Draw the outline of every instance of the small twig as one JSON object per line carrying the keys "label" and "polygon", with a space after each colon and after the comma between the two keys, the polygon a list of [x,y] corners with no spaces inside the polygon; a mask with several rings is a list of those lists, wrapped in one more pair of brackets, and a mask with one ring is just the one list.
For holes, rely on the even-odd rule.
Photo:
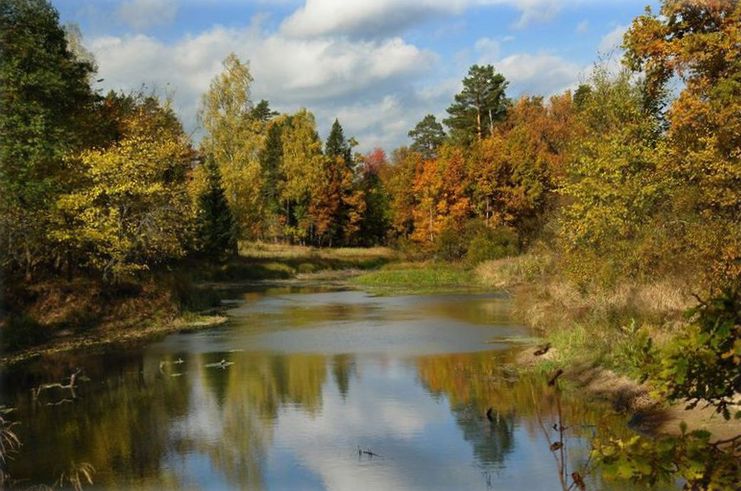
{"label": "small twig", "polygon": [[63,403],[74,402],[73,399],[65,398],[62,399],[56,402],[48,402],[47,401],[46,406],[55,406],[63,404]]}
{"label": "small twig", "polygon": [[358,445],[358,455],[361,456],[364,454],[367,455],[371,457],[377,457],[382,458],[382,456],[373,452],[370,450],[361,449]]}

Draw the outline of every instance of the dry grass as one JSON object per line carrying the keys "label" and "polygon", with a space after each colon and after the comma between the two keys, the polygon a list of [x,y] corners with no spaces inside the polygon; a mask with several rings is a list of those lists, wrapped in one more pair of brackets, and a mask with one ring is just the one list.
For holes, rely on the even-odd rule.
{"label": "dry grass", "polygon": [[397,257],[397,253],[392,249],[385,247],[362,248],[358,247],[336,248],[318,248],[306,246],[263,242],[258,241],[254,242],[241,242],[239,248],[240,256],[251,258],[274,259],[307,259],[311,258],[334,259],[369,259],[378,258],[393,259]]}
{"label": "dry grass", "polygon": [[531,254],[527,254],[519,256],[481,262],[475,269],[475,276],[478,282],[483,286],[500,289],[510,289],[523,284],[534,282],[546,276],[552,267],[552,259],[549,255]]}
{"label": "dry grass", "polygon": [[515,301],[515,314],[521,321],[539,330],[552,344],[557,354],[555,363],[597,362],[621,372],[634,374],[640,364],[641,348],[648,336],[660,344],[671,336],[684,322],[683,312],[696,303],[690,289],[681,282],[670,279],[660,279],[650,282],[624,281],[611,287],[590,286],[584,289],[558,274],[553,258],[546,254],[528,254],[520,256],[482,263],[475,270],[475,278],[483,286],[513,291]]}

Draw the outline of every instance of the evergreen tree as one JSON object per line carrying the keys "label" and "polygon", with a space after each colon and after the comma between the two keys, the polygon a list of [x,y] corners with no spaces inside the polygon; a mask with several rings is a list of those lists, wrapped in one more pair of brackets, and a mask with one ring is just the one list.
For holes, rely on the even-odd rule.
{"label": "evergreen tree", "polygon": [[343,129],[338,120],[336,118],[333,124],[325,146],[325,155],[332,157],[342,157],[348,169],[352,167],[352,150],[350,145],[344,135]]}
{"label": "evergreen tree", "polygon": [[414,140],[410,148],[414,151],[419,152],[426,159],[430,159],[435,157],[437,148],[442,144],[446,136],[442,125],[436,119],[434,115],[428,114],[411,130],[408,132],[408,136]]}
{"label": "evergreen tree", "polygon": [[268,212],[273,213],[277,213],[280,207],[279,202],[279,195],[280,167],[283,156],[282,141],[282,123],[277,121],[270,124],[267,134],[265,145],[260,153],[260,161],[263,177],[263,191]]}
{"label": "evergreen tree", "polygon": [[199,208],[196,225],[198,248],[201,253],[208,256],[217,258],[236,253],[237,248],[234,219],[228,204],[221,181],[220,172],[213,158],[209,155],[205,164],[208,182],[205,190],[199,198],[198,203]]}
{"label": "evergreen tree", "polygon": [[278,112],[274,111],[269,107],[269,103],[267,100],[261,99],[253,108],[250,114],[251,118],[257,121],[265,123],[269,122],[271,119],[279,114]]}
{"label": "evergreen tree", "polygon": [[448,107],[447,111],[451,116],[443,121],[450,128],[454,139],[468,144],[475,139],[481,140],[492,133],[494,123],[505,118],[508,101],[504,93],[508,83],[501,74],[495,72],[491,65],[480,66],[474,64],[469,70],[468,74],[463,80],[463,90],[455,96],[455,102]]}

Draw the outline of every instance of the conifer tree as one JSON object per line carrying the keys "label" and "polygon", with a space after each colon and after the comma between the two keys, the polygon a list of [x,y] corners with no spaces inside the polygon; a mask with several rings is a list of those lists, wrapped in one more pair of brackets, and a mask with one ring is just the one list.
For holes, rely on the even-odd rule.
{"label": "conifer tree", "polygon": [[451,129],[453,138],[464,143],[469,143],[475,139],[481,140],[491,134],[495,122],[503,120],[505,116],[508,102],[504,93],[508,83],[501,74],[495,72],[491,65],[480,66],[474,64],[469,70],[468,74],[463,80],[463,90],[455,96],[455,102],[448,107],[447,111],[451,116],[443,121]]}
{"label": "conifer tree", "polygon": [[196,223],[198,248],[201,253],[208,256],[217,258],[236,252],[236,240],[234,219],[228,204],[221,181],[220,172],[212,156],[209,156],[204,164],[207,174],[207,187],[199,197],[198,203],[199,209]]}
{"label": "conifer tree", "polygon": [[408,132],[408,136],[414,140],[410,148],[414,151],[418,152],[426,159],[430,159],[435,157],[437,148],[442,144],[446,136],[442,125],[436,119],[434,115],[428,114],[411,130]]}
{"label": "conifer tree", "polygon": [[348,169],[352,167],[352,151],[348,142],[345,138],[343,129],[338,120],[336,118],[333,124],[325,146],[325,155],[332,157],[342,157]]}

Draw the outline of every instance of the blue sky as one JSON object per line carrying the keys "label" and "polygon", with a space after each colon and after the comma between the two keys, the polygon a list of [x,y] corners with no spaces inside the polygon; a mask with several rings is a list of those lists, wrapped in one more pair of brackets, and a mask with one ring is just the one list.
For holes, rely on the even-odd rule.
{"label": "blue sky", "polygon": [[407,131],[428,112],[442,118],[471,63],[490,63],[510,81],[508,96],[551,95],[573,87],[587,77],[591,66],[603,56],[620,57],[617,48],[626,26],[650,4],[657,11],[656,1],[640,0],[266,0],[115,0],[53,0],[63,22],[77,23],[82,30],[85,45],[94,53],[99,67],[100,89],[135,90],[143,86],[171,96],[186,128],[198,135],[196,115],[200,97],[220,67],[220,62],[232,51],[249,63],[255,81],[252,88],[253,100],[268,99],[274,108],[290,113],[304,106],[315,113],[322,137],[337,116],[348,134],[356,136],[363,152],[379,145],[388,151],[408,142]]}

